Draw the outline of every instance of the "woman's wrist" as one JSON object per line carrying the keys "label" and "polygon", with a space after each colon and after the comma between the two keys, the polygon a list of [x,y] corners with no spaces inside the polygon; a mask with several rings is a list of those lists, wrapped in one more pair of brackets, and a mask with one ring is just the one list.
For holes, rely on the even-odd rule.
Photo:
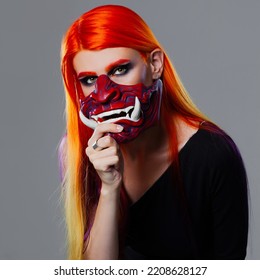
{"label": "woman's wrist", "polygon": [[110,185],[108,185],[103,183],[102,185],[100,194],[103,196],[115,196],[119,195],[120,192],[121,182],[116,184]]}

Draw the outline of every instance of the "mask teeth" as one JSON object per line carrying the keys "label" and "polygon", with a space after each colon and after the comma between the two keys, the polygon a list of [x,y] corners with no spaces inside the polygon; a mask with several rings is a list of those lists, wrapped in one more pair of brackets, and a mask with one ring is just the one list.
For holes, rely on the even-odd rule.
{"label": "mask teeth", "polygon": [[89,119],[86,117],[84,115],[80,109],[79,114],[80,118],[83,123],[87,126],[93,129],[95,129],[97,125],[97,122],[93,120]]}
{"label": "mask teeth", "polygon": [[130,110],[134,108],[133,106],[128,106],[130,107],[119,109],[113,110],[101,113],[97,115],[93,115],[90,117],[96,121],[100,120],[98,119],[104,119],[102,118],[108,117],[108,118],[113,115],[117,114],[121,114],[123,111],[126,115],[128,114]]}
{"label": "mask teeth", "polygon": [[[83,123],[94,130],[98,123],[112,123],[116,121],[125,119],[130,120],[135,122],[139,121],[141,114],[141,105],[139,100],[138,97],[135,97],[135,102],[134,106],[130,106],[126,108],[118,109],[105,112],[101,113],[97,115],[92,115],[90,119],[84,116],[82,112],[80,110],[80,117]],[[125,116],[122,115],[122,113],[125,113]]]}
{"label": "mask teeth", "polygon": [[134,109],[131,115],[131,119],[134,119],[132,120],[137,121],[139,119],[141,111],[141,107],[140,102],[138,98],[139,97],[135,97],[135,102]]}

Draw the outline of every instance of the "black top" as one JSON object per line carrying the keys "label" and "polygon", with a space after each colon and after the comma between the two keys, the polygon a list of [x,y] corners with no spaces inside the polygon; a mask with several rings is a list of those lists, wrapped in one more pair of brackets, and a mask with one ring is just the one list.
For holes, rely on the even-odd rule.
{"label": "black top", "polygon": [[233,141],[228,137],[209,132],[200,128],[188,141],[179,154],[180,167],[183,183],[177,185],[173,177],[173,166],[171,165],[146,193],[135,203],[129,208],[129,218],[126,238],[125,259],[244,259],[246,255],[248,223],[247,180],[243,162]]}

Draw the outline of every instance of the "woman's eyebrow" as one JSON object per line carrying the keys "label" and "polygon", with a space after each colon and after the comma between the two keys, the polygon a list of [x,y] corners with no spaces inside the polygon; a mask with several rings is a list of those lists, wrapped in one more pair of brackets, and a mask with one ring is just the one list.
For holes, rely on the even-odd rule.
{"label": "woman's eyebrow", "polygon": [[85,72],[80,72],[77,76],[78,80],[79,79],[86,76],[97,76],[96,72],[84,71]]}
{"label": "woman's eyebrow", "polygon": [[[107,66],[105,67],[105,71],[108,73],[116,67],[126,63],[128,63],[131,61],[128,59],[120,59],[116,61],[111,63]],[[82,71],[84,72],[80,72],[77,76],[78,80],[79,79],[83,77],[90,76],[97,76],[97,73],[96,72],[88,71]]]}
{"label": "woman's eyebrow", "polygon": [[128,59],[120,59],[116,61],[111,63],[107,66],[106,67],[105,69],[107,73],[108,73],[114,68],[123,64],[128,63],[131,61]]}

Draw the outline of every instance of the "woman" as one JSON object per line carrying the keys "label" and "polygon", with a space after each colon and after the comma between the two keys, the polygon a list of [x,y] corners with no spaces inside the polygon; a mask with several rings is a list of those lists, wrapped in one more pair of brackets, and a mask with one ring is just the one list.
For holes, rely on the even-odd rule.
{"label": "woman", "polygon": [[62,45],[61,64],[66,96],[67,132],[60,145],[60,154],[63,176],[69,258],[74,259],[223,259],[243,259],[246,255],[248,218],[246,173],[239,152],[231,138],[196,108],[185,89],[169,59],[149,28],[137,14],[125,7],[113,5],[106,5],[94,9],[84,14],[71,25],[64,37]]}

